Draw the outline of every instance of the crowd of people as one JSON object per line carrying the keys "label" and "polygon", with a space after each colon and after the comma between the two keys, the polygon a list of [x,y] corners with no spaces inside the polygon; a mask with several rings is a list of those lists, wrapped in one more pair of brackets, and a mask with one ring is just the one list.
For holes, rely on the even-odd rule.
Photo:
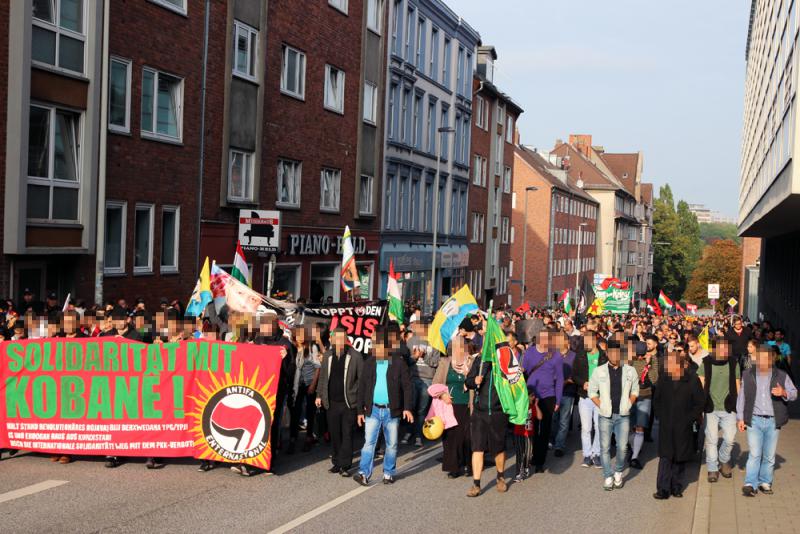
{"label": "crowd of people", "polygon": [[[22,302],[0,301],[0,341],[57,337],[115,336],[148,343],[206,339],[280,346],[282,357],[270,437],[274,461],[330,443],[330,472],[369,486],[376,458],[383,457],[382,483],[394,484],[399,446],[424,447],[424,425],[435,415],[444,422],[442,470],[449,479],[471,478],[467,496],[482,495],[481,477],[485,464],[494,465],[497,491],[507,492],[505,468],[509,440],[516,454],[514,481],[521,482],[547,469],[549,456],[571,455],[566,441],[578,415],[581,467],[602,470],[602,487],[609,491],[624,488],[626,468],[643,469],[642,448],[653,446],[659,462],[655,499],[683,496],[686,464],[703,453],[710,484],[732,477],[731,454],[737,430],[747,433],[748,457],[743,495],[771,494],[778,436],[788,419],[787,404],[798,397],[791,370],[792,352],[783,330],[768,323],[752,324],[737,316],[655,315],[647,312],[595,317],[549,309],[497,310],[490,316],[480,312],[465,318],[442,354],[428,340],[432,321],[417,308],[406,310],[407,323],[379,325],[372,334],[372,351],[366,356],[350,347],[346,330],[339,326],[330,331],[322,324],[287,326],[271,311],[253,316],[232,312],[213,318],[185,318],[179,301],[162,299],[154,311],[140,298],[130,307],[124,299],[91,308],[78,301],[59,304],[54,293],[41,303],[27,290]],[[530,403],[526,424],[510,425],[493,383],[492,362],[481,357],[487,320],[496,320],[505,334],[508,347],[524,371]],[[257,473],[257,469],[243,463],[230,468],[245,477]],[[363,444],[356,467],[354,445],[363,431]],[[164,466],[158,458],[148,458],[145,465],[153,470]],[[120,466],[124,458],[107,457],[106,467]],[[218,468],[216,462],[202,461],[200,472]],[[53,461],[68,463],[75,458],[54,454]]]}

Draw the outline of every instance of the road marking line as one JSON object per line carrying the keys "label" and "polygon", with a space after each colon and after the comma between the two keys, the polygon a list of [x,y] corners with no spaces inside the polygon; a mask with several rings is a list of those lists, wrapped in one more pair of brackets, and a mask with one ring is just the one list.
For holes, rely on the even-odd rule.
{"label": "road marking line", "polygon": [[[331,509],[377,486],[377,484],[373,484],[369,486],[361,486],[324,504],[269,532],[268,534],[283,534],[292,530]],[[406,463],[401,467],[396,470],[398,474],[411,469],[425,462],[441,452],[440,446],[435,448],[420,456]]]}
{"label": "road marking line", "polygon": [[62,480],[47,480],[42,482],[21,488],[1,494],[0,495],[0,503],[2,503],[48,490],[68,483],[68,481]]}

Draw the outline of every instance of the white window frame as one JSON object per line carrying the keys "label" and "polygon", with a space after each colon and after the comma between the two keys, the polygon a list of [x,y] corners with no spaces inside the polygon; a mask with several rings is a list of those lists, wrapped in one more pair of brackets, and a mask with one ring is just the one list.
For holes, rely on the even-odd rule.
{"label": "white window frame", "polygon": [[[134,263],[133,270],[134,274],[152,274],[153,272],[154,229],[154,214],[155,208],[154,204],[142,203],[135,204],[134,223],[133,249]],[[136,216],[139,211],[143,211],[147,209],[149,216],[148,252],[147,257],[148,262],[146,266],[135,266],[136,238]]]}
{"label": "white window frame", "polygon": [[506,125],[506,142],[513,144],[514,138],[513,140],[514,132],[514,125],[515,121],[513,117],[509,114],[507,114]]}
{"label": "white window frame", "polygon": [[[152,108],[153,131],[146,130],[140,125],[140,136],[149,139],[180,143],[182,142],[183,124],[184,92],[185,85],[183,78],[178,76],[149,67],[143,67],[142,72],[142,88],[144,83],[144,72],[148,71],[154,74],[153,83],[153,110]],[[168,76],[177,80],[180,86],[178,102],[176,108],[176,122],[178,133],[177,137],[156,132],[158,120],[158,89],[159,79],[161,75]],[[140,102],[143,96],[143,91],[140,95]]]}
{"label": "white window frame", "polygon": [[[372,125],[376,125],[377,121],[378,87],[375,83],[365,80],[364,85],[364,93],[365,95],[363,105],[363,121]],[[372,96],[372,104],[368,110],[366,96],[369,92]]]}
{"label": "white window frame", "polygon": [[[234,20],[233,75],[256,83],[258,79],[258,47],[259,31],[256,29],[242,22]],[[246,33],[248,45],[247,58],[245,68],[245,72],[241,71],[238,62],[238,40],[241,33]],[[252,65],[253,72],[248,72]]]}
{"label": "white window frame", "polygon": [[[254,176],[254,163],[255,157],[254,153],[234,148],[229,149],[229,155],[227,181],[227,200],[231,202],[254,202],[255,181]],[[246,184],[248,195],[243,197],[234,196],[231,191],[231,179],[233,167],[234,155],[242,155],[245,164],[244,167],[247,172],[247,176],[248,184]]]}
{"label": "white window frame", "polygon": [[508,166],[504,166],[503,179],[503,193],[510,194],[511,192],[512,172],[512,168]]}
{"label": "white window frame", "polygon": [[[345,83],[345,71],[331,65],[327,64],[325,66],[324,93],[323,97],[325,109],[340,114],[344,115]],[[332,69],[338,73],[337,78],[339,81],[339,93],[337,97],[339,101],[339,107],[336,107],[336,102],[330,103],[328,97],[330,90],[329,84]]]}
{"label": "white window frame", "polygon": [[[26,168],[26,185],[47,186],[49,190],[48,219],[37,218],[28,217],[26,206],[26,217],[28,221],[75,223],[81,221],[81,196],[80,192],[82,181],[83,157],[84,112],[66,107],[42,104],[37,102],[31,102],[28,108],[28,121],[30,121],[30,108],[35,107],[46,110],[49,114],[48,121],[48,177],[42,177],[28,176]],[[56,115],[59,110],[78,114],[78,131],[75,137],[76,149],[76,181],[55,179],[55,141]],[[77,219],[73,220],[69,219],[52,219],[54,187],[69,189],[78,189]],[[29,138],[26,142],[26,147],[29,143]]]}
{"label": "white window frame", "polygon": [[178,6],[171,2],[167,0],[149,0],[150,2],[161,6],[169,10],[177,13],[183,15],[187,15],[188,12],[187,7],[187,0],[181,0],[182,6]]}
{"label": "white window frame", "polygon": [[[106,212],[109,208],[120,209],[121,213],[121,225],[120,248],[119,267],[107,267],[104,256],[103,260],[104,264],[103,270],[106,275],[125,274],[126,238],[127,212],[127,202],[123,201],[106,200]],[[104,255],[107,248],[108,247],[104,247]],[[107,237],[107,232],[104,233]]]}
{"label": "white window frame", "polygon": [[501,242],[508,245],[510,236],[510,221],[509,217],[501,217]]}
{"label": "white window frame", "polygon": [[[300,50],[285,43],[282,43],[282,53],[281,76],[280,89],[282,93],[300,100],[305,100],[305,95],[306,81],[305,77],[306,65],[306,54]],[[286,86],[288,71],[288,55],[290,50],[296,53],[299,65],[297,67],[297,78],[295,81],[301,90],[297,92],[290,90]]]}
{"label": "white window frame", "polygon": [[[296,300],[300,296],[302,275],[303,268],[301,263],[289,262],[291,263],[277,263],[276,268],[295,269],[294,284],[294,290],[291,292]],[[266,283],[269,277],[269,262],[265,262],[263,268],[263,276],[265,295],[266,293]],[[248,264],[251,274],[253,271],[253,265]]]}
{"label": "white window frame", "polygon": [[328,0],[328,5],[346,15],[348,14],[348,0]]}
{"label": "white window frame", "polygon": [[382,0],[366,0],[367,6],[367,28],[378,35],[381,35],[382,27]]}
{"label": "white window frame", "polygon": [[[285,158],[279,158],[277,164],[278,166],[276,170],[276,184],[277,188],[276,195],[276,205],[282,207],[299,208],[301,204],[302,165],[302,161],[293,160]],[[297,199],[296,203],[280,200],[281,180],[281,173],[279,172],[281,164],[294,164],[296,172],[295,181],[295,194]]]}
{"label": "white window frame", "polygon": [[483,129],[485,128],[484,119],[484,110],[486,102],[482,96],[477,95],[475,101],[475,115],[476,119],[475,123],[477,127]]}
{"label": "white window frame", "polygon": [[[174,205],[164,205],[162,208],[162,225],[161,230],[162,232],[160,258],[160,273],[179,273],[179,267],[180,223],[180,206]],[[163,252],[164,242],[163,237],[164,227],[164,217],[165,213],[175,213],[174,244],[174,251],[175,265],[164,265],[163,260]]]}
{"label": "white window frame", "polygon": [[[362,215],[374,215],[374,203],[375,205],[374,196],[375,191],[374,187],[375,181],[374,176],[362,174],[359,179],[359,196],[358,200],[359,214]],[[363,183],[360,182],[365,178],[367,178],[369,182],[370,195],[369,196],[369,203],[368,210],[363,209],[361,201],[363,193]]]}
{"label": "white window frame", "polygon": [[[50,0],[53,13],[53,23],[37,18],[31,16],[32,24],[41,28],[55,33],[54,64],[45,63],[40,61],[32,60],[33,64],[42,66],[47,69],[68,73],[76,73],[84,77],[86,68],[87,46],[86,31],[87,9],[86,0],[82,0],[81,7],[81,27],[85,33],[79,33],[69,29],[60,27],[60,0]],[[84,55],[83,64],[84,71],[76,71],[63,67],[59,66],[60,35],[83,42],[83,51]],[[25,2],[27,3],[32,6],[32,2]]]}
{"label": "white window frame", "polygon": [[110,73],[111,69],[109,66],[109,95],[108,99],[109,103],[109,119],[108,128],[110,131],[127,134],[130,133],[131,113],[132,67],[132,62],[131,60],[111,55],[110,60],[111,64],[115,62],[125,65],[126,69],[126,86],[125,121],[125,125],[118,125],[110,123],[111,117],[110,109],[111,103],[110,93],[111,89],[111,75]]}
{"label": "white window frame", "polygon": [[[337,213],[340,211],[341,199],[341,179],[342,173],[340,169],[326,167],[322,167],[320,174],[320,211],[328,213]],[[333,173],[333,177],[338,177],[338,180],[334,184],[334,194],[335,206],[327,206],[323,204],[324,194],[323,196],[323,191],[326,173]]]}

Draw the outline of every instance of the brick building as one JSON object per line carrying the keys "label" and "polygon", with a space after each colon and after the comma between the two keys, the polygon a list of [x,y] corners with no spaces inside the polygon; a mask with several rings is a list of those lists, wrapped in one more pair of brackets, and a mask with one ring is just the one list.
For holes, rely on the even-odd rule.
{"label": "brick building", "polygon": [[514,236],[511,223],[512,213],[512,188],[514,168],[514,147],[517,121],[523,110],[494,84],[494,76],[497,53],[492,46],[478,46],[477,70],[473,80],[473,113],[471,145],[472,163],[472,175],[469,191],[469,263],[467,280],[479,303],[487,307],[491,300],[495,306],[512,303],[509,281],[514,274],[514,265],[521,266],[520,262],[512,260],[511,249]]}
{"label": "brick building", "polygon": [[[597,220],[600,204],[582,188],[582,183],[575,179],[562,168],[563,159],[520,145],[514,150],[514,205],[512,222],[513,234],[512,261],[519,267],[511,294],[515,305],[527,301],[536,306],[552,305],[566,288],[576,297],[575,287],[586,293],[590,290],[596,266],[596,252],[598,236]],[[525,224],[527,224],[527,244],[525,237]]]}

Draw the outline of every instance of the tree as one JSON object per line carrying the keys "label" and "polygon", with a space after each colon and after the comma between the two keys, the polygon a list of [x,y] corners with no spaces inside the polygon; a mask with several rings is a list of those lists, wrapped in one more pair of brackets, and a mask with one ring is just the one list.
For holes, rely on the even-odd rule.
{"label": "tree", "polygon": [[700,236],[700,228],[696,216],[689,210],[689,206],[685,201],[681,200],[677,206],[677,213],[679,224],[678,230],[681,240],[682,247],[683,245],[687,253],[687,260],[686,271],[691,273],[700,259],[703,251],[703,243]]}
{"label": "tree", "polygon": [[717,240],[704,248],[702,258],[693,272],[687,288],[685,297],[687,301],[705,308],[709,305],[707,297],[707,285],[713,283],[720,283],[720,301],[717,308],[722,309],[725,301],[732,296],[738,296],[740,287],[740,273],[742,257],[741,247],[732,240]]}
{"label": "tree", "polygon": [[741,244],[741,241],[738,235],[738,229],[736,225],[732,223],[700,223],[700,235],[706,244],[711,244],[713,241],[721,239],[726,240],[733,240],[736,244]]}

